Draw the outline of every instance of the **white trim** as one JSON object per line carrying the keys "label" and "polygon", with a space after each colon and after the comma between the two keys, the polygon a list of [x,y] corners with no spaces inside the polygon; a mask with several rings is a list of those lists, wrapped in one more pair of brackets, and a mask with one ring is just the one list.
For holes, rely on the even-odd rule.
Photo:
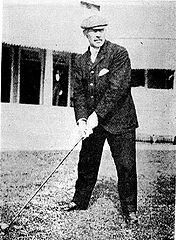
{"label": "white trim", "polygon": [[41,65],[41,69],[40,84],[40,91],[39,95],[40,93],[39,101],[39,105],[42,105],[43,104],[44,96],[44,74],[45,68],[44,70],[45,66],[45,52],[41,50],[40,53]]}
{"label": "white trim", "polygon": [[52,106],[53,90],[53,51],[51,50],[46,50],[45,71],[44,88],[44,93],[43,104],[45,105]]}
{"label": "white trim", "polygon": [[71,68],[72,70],[71,61],[71,55],[70,53],[69,58],[68,73],[68,86],[67,101],[67,106],[69,106],[70,108],[71,100],[70,102],[71,92]]}

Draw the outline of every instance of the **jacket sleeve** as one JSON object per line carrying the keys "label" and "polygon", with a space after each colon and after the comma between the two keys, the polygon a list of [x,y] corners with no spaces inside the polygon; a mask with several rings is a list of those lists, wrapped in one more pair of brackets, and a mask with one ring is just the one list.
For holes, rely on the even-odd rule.
{"label": "jacket sleeve", "polygon": [[103,120],[109,115],[113,114],[114,108],[121,104],[122,104],[128,94],[129,94],[131,77],[131,65],[128,53],[125,48],[120,49],[122,50],[115,52],[114,56],[110,65],[109,74],[108,78],[109,86],[105,92],[105,93],[95,109],[95,111],[100,118],[102,120]]}
{"label": "jacket sleeve", "polygon": [[87,106],[85,96],[85,91],[83,85],[83,76],[81,68],[81,56],[79,56],[75,59],[75,63],[73,67],[73,71],[74,85],[74,91],[73,95],[74,103],[74,108],[76,121],[77,121],[82,118],[85,119],[87,119],[88,115],[87,110]]}

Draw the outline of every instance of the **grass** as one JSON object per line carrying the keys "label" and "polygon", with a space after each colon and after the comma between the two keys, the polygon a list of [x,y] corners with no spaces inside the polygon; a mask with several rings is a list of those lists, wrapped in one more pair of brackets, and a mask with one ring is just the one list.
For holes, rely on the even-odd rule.
{"label": "grass", "polygon": [[[139,226],[133,228],[127,229],[122,228],[121,221],[121,212],[117,186],[117,181],[115,168],[111,157],[109,151],[104,152],[97,183],[93,192],[88,210],[68,213],[61,210],[62,205],[71,200],[74,192],[74,186],[77,176],[78,151],[74,151],[57,171],[50,179],[22,213],[16,220],[14,225],[5,236],[2,232],[0,237],[4,240],[44,240],[54,240],[58,239],[67,240],[107,240],[111,239],[128,240],[143,240],[147,239],[156,240],[170,240],[174,239],[174,174],[174,166],[176,151],[146,150],[138,150],[137,155],[138,185],[138,206]],[[1,208],[1,222],[9,223],[15,215],[48,175],[49,175],[61,159],[66,155],[67,151],[21,151],[16,152],[1,152],[1,193],[2,197]]]}

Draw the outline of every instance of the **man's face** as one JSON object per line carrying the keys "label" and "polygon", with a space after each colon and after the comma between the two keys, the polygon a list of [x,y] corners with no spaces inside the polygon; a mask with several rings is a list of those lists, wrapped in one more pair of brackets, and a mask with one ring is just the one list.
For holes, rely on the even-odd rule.
{"label": "man's face", "polygon": [[87,37],[90,44],[90,46],[94,47],[95,48],[99,48],[103,45],[105,41],[105,36],[106,30],[103,26],[103,28],[95,28],[89,29],[85,31],[85,36]]}

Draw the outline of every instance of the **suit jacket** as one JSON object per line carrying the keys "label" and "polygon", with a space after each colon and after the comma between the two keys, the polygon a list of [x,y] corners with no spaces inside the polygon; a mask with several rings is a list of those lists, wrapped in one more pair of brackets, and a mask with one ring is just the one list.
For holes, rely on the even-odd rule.
{"label": "suit jacket", "polygon": [[121,133],[138,127],[138,123],[134,104],[131,93],[131,65],[127,50],[123,47],[106,40],[104,44],[100,49],[96,59],[94,63],[91,62],[90,55],[90,47],[83,55],[79,55],[75,61],[74,72],[74,93],[73,95],[76,120],[77,121],[81,118],[86,118],[94,111],[97,113],[100,124],[108,131],[114,134]]}

